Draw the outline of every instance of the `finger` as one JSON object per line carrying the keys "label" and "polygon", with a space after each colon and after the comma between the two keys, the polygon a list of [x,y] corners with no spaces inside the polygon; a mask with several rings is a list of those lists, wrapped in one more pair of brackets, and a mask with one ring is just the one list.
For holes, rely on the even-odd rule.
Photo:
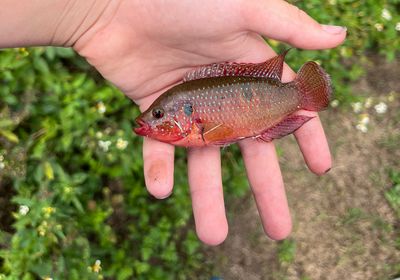
{"label": "finger", "polygon": [[164,143],[148,138],[144,138],[143,147],[144,173],[146,186],[149,192],[155,197],[161,199],[168,197],[171,194],[173,186],[174,162],[174,146]]}
{"label": "finger", "polygon": [[246,28],[257,33],[261,34],[273,39],[286,42],[296,47],[308,49],[322,49],[334,47],[342,43],[346,36],[346,28],[340,26],[324,25],[319,24],[304,12],[295,6],[281,0],[261,0],[259,1],[246,1],[242,8],[244,12],[243,23]]}
{"label": "finger", "polygon": [[189,149],[188,158],[188,174],[191,193],[193,210],[197,235],[205,243],[211,245],[217,245],[224,241],[228,232],[228,226],[225,214],[221,174],[221,170],[220,151],[218,147],[205,147],[203,148],[193,148]]}
{"label": "finger", "polygon": [[248,139],[240,142],[240,146],[246,168],[248,179],[251,186],[262,222],[264,230],[269,237],[275,240],[280,240],[286,238],[291,231],[292,225],[282,177],[277,157],[273,143],[266,143],[251,139]]}
{"label": "finger", "polygon": [[331,169],[332,161],[330,152],[327,140],[320,120],[316,112],[300,111],[298,114],[310,116],[315,117],[306,123],[294,133],[297,141],[306,163],[310,170],[318,175],[322,175],[326,173]]}

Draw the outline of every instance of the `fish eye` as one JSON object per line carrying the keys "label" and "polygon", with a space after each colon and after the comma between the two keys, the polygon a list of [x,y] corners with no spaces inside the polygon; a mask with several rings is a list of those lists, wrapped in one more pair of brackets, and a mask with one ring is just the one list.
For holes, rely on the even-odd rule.
{"label": "fish eye", "polygon": [[164,115],[164,110],[160,108],[155,108],[152,110],[152,114],[154,118],[159,119],[163,117]]}
{"label": "fish eye", "polygon": [[192,104],[188,103],[186,103],[183,108],[184,112],[187,116],[191,116],[193,112],[193,108]]}

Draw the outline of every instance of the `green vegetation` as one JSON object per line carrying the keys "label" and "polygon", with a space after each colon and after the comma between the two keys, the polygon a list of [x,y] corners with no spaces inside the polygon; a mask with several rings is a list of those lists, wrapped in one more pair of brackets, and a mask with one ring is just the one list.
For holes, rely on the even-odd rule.
{"label": "green vegetation", "polygon": [[[13,279],[33,279],[37,276],[61,279],[96,279],[100,276],[118,275],[117,279],[127,279],[132,276],[161,277],[182,272],[189,274],[198,264],[197,249],[199,245],[192,231],[183,229],[190,216],[190,205],[185,188],[177,189],[176,196],[166,202],[154,203],[145,191],[143,182],[140,139],[133,136],[130,121],[138,112],[131,102],[93,74],[85,74],[89,68],[79,60],[70,49],[39,48],[31,50],[8,50],[1,53],[1,78],[5,86],[1,87],[2,109],[2,139],[0,152],[4,166],[1,178],[2,188],[14,193],[12,199],[14,206],[6,211],[14,217],[12,230],[2,233],[2,249],[0,253],[2,260],[2,273]],[[185,262],[178,262],[178,251],[180,256],[185,255]],[[152,265],[152,263],[165,263],[174,265]]]}
{"label": "green vegetation", "polygon": [[[370,0],[365,1],[355,0],[335,0],[323,1],[313,0],[309,1],[291,0],[290,2],[307,12],[308,14],[322,23],[346,26],[348,30],[348,35],[344,44],[338,48],[322,51],[303,51],[297,50],[289,52],[288,57],[289,64],[297,69],[307,60],[315,60],[321,63],[324,68],[330,73],[335,90],[335,96],[340,103],[347,104],[358,99],[357,95],[351,93],[349,86],[349,82],[354,81],[361,77],[365,72],[365,68],[368,63],[367,54],[378,54],[389,61],[394,60],[400,47],[400,14],[398,13],[400,2],[397,0],[380,1]],[[282,50],[287,46],[282,46],[276,42],[271,42]]]}
{"label": "green vegetation", "polygon": [[400,220],[400,172],[396,171],[391,171],[389,175],[392,182],[393,182],[393,186],[387,191],[386,190],[385,196],[389,203],[396,213],[396,214]]}
{"label": "green vegetation", "polygon": [[[393,184],[389,190],[385,192],[385,196],[389,203],[391,207],[392,207],[396,214],[398,219],[400,220],[400,172],[398,171],[391,171],[390,174],[390,178]],[[396,231],[397,238],[396,241],[396,247],[399,251],[400,249],[400,230],[397,226]],[[400,272],[400,264],[399,262],[397,270]]]}
{"label": "green vegetation", "polygon": [[282,241],[281,241],[278,246],[278,254],[277,252],[278,258],[280,263],[284,264],[288,264],[292,263],[295,258],[296,248],[295,240],[287,239]]}
{"label": "green vegetation", "polygon": [[[1,199],[0,226],[0,279],[104,279],[198,279],[199,275],[207,277],[209,269],[202,264],[203,256],[191,222],[191,206],[187,187],[184,149],[178,149],[175,188],[172,197],[163,201],[152,199],[145,190],[142,172],[141,140],[131,132],[132,120],[139,113],[134,104],[104,80],[70,49],[54,48],[8,49],[0,52],[0,195]],[[332,76],[339,102],[347,103],[358,97],[349,93],[348,81],[358,79],[363,73],[367,52],[378,52],[390,60],[395,57],[395,50],[400,48],[400,32],[396,28],[400,29],[399,1],[325,1],[293,1],[321,22],[347,25],[350,39],[340,48],[324,51],[306,51],[294,50],[288,55],[289,63],[298,67],[307,60],[319,60]],[[224,182],[228,197],[243,195],[248,188],[242,163],[239,159],[237,148],[224,149]],[[399,173],[393,173],[395,186],[386,193],[387,200],[398,212],[399,202]],[[295,241],[283,241],[279,255],[282,262],[291,262],[294,257]],[[356,212],[349,217],[349,222],[360,215]],[[270,43],[279,50],[284,47],[274,42]],[[390,14],[385,14],[383,8]]]}

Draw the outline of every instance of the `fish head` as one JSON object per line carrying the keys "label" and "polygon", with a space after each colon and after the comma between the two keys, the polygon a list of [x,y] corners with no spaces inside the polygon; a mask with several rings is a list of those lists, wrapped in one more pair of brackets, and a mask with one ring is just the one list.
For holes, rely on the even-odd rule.
{"label": "fish head", "polygon": [[193,108],[189,102],[182,100],[175,100],[171,98],[162,98],[157,100],[144,112],[135,119],[138,126],[134,130],[136,134],[155,139],[159,141],[170,143],[180,140],[188,136],[190,133],[192,125],[192,120],[191,116],[193,112]]}

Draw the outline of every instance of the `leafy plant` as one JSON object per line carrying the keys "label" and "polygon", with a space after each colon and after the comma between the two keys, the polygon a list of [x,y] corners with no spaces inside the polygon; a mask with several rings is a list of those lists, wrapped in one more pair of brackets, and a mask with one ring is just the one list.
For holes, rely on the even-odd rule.
{"label": "leafy plant", "polygon": [[[54,279],[98,279],[102,277],[149,279],[179,279],[178,275],[189,275],[198,267],[201,260],[198,242],[192,230],[187,227],[191,211],[184,177],[178,183],[179,187],[172,198],[164,202],[156,202],[150,198],[144,187],[141,154],[141,140],[131,132],[132,118],[139,113],[137,108],[117,90],[97,77],[95,73],[86,73],[88,68],[71,50],[54,48],[38,48],[29,50],[5,50],[0,53],[0,79],[4,85],[0,91],[3,132],[0,141],[1,168],[0,183],[3,188],[10,181],[16,193],[12,200],[17,210],[8,214],[14,217],[13,232],[2,231],[0,257],[1,273],[10,279],[30,279],[50,277]],[[183,171],[184,162],[177,160]]]}

